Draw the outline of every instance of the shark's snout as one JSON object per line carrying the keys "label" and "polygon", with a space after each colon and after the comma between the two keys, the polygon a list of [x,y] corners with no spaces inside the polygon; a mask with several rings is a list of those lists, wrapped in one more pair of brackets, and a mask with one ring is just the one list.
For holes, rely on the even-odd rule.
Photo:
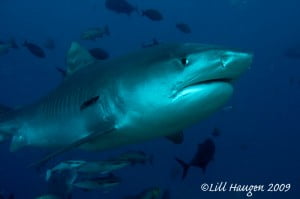
{"label": "shark's snout", "polygon": [[253,59],[253,54],[251,53],[244,52],[226,51],[221,57],[221,61],[223,69],[229,72],[228,74],[230,79],[234,79],[240,76],[241,72],[242,73],[250,67]]}

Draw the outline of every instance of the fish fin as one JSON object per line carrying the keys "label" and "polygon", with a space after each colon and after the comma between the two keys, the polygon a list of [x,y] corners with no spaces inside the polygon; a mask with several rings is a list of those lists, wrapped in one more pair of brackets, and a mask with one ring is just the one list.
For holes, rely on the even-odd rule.
{"label": "fish fin", "polygon": [[92,64],[96,62],[96,59],[93,58],[87,50],[80,46],[79,43],[75,42],[72,42],[71,46],[67,54],[67,61],[66,61],[68,66],[67,71],[67,75],[71,75],[72,74],[81,68],[83,68]]}
{"label": "fish fin", "polygon": [[182,180],[185,179],[186,176],[190,167],[190,165],[186,163],[182,160],[178,158],[175,158],[178,163],[180,164],[183,169]]}
{"label": "fish fin", "polygon": [[38,168],[44,165],[49,161],[54,158],[62,154],[72,150],[76,148],[92,141],[102,136],[112,132],[116,129],[113,127],[114,128],[107,129],[107,130],[94,133],[92,133],[68,145],[67,146],[57,150],[52,153],[51,153],[42,159],[38,161],[33,163],[34,164],[29,165],[29,168],[34,167]]}
{"label": "fish fin", "polygon": [[165,136],[168,140],[175,144],[182,144],[184,140],[184,138],[183,131],[179,131],[181,132],[177,132],[167,136]]}

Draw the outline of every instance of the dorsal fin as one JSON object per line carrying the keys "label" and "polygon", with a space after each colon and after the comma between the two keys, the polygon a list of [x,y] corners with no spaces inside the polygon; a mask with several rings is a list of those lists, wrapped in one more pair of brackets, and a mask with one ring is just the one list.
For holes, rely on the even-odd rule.
{"label": "dorsal fin", "polygon": [[92,57],[88,51],[89,50],[84,49],[80,44],[76,42],[72,42],[71,46],[67,54],[67,61],[66,59],[67,64],[67,68],[66,75],[68,76],[72,74],[81,68],[85,67],[92,64],[96,62],[96,59]]}

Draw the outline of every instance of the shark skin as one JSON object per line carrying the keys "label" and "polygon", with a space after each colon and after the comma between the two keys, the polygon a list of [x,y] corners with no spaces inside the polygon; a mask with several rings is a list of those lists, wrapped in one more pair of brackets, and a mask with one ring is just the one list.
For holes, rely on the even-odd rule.
{"label": "shark skin", "polygon": [[[222,107],[233,93],[232,81],[236,79],[250,67],[253,55],[249,53],[226,48],[190,43],[181,44],[164,44],[142,50],[117,58],[102,62],[91,60],[89,55],[80,57],[80,53],[76,53],[76,58],[71,58],[77,61],[72,64],[74,72],[68,75],[61,84],[48,95],[37,102],[17,110],[11,111],[6,115],[0,118],[0,133],[4,138],[12,137],[11,151],[15,151],[25,146],[51,148],[60,148],[72,145],[85,150],[105,150],[129,144],[141,142],[163,136],[169,136],[176,132],[180,132],[184,129],[204,119]],[[85,51],[77,43],[73,43],[71,49],[78,51],[85,55]],[[77,62],[80,66],[78,70],[74,69]],[[72,61],[69,56],[67,63]]]}

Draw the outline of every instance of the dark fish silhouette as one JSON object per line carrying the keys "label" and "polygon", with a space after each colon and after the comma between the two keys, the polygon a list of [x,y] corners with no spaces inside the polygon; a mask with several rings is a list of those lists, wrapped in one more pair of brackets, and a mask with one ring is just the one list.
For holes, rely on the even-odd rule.
{"label": "dark fish silhouette", "polygon": [[35,56],[39,58],[45,58],[46,56],[46,55],[43,49],[37,45],[36,44],[25,41],[23,45],[25,47]]}
{"label": "dark fish silhouette", "polygon": [[145,9],[147,10],[143,10],[141,15],[146,17],[153,21],[159,21],[163,20],[163,16],[158,10],[154,9]]}
{"label": "dark fish silhouette", "polygon": [[109,58],[110,56],[108,52],[103,49],[99,48],[92,48],[94,49],[90,49],[89,52],[93,57],[99,60],[105,60]]}
{"label": "dark fish silhouette", "polygon": [[107,9],[117,13],[120,14],[127,14],[128,16],[132,14],[133,12],[137,12],[137,8],[130,4],[128,1],[124,0],[106,0],[105,3],[105,5]]}
{"label": "dark fish silhouette", "polygon": [[213,160],[215,152],[215,145],[213,140],[209,138],[210,139],[206,139],[203,143],[198,145],[198,149],[196,154],[192,160],[191,159],[190,163],[186,163],[180,159],[176,158],[175,158],[178,163],[183,167],[183,171],[182,178],[183,180],[186,176],[190,167],[192,166],[201,168],[203,171],[204,173],[206,169],[209,162]]}
{"label": "dark fish silhouette", "polygon": [[188,34],[192,32],[191,29],[188,24],[182,23],[177,23],[176,26],[177,29],[182,32]]}

